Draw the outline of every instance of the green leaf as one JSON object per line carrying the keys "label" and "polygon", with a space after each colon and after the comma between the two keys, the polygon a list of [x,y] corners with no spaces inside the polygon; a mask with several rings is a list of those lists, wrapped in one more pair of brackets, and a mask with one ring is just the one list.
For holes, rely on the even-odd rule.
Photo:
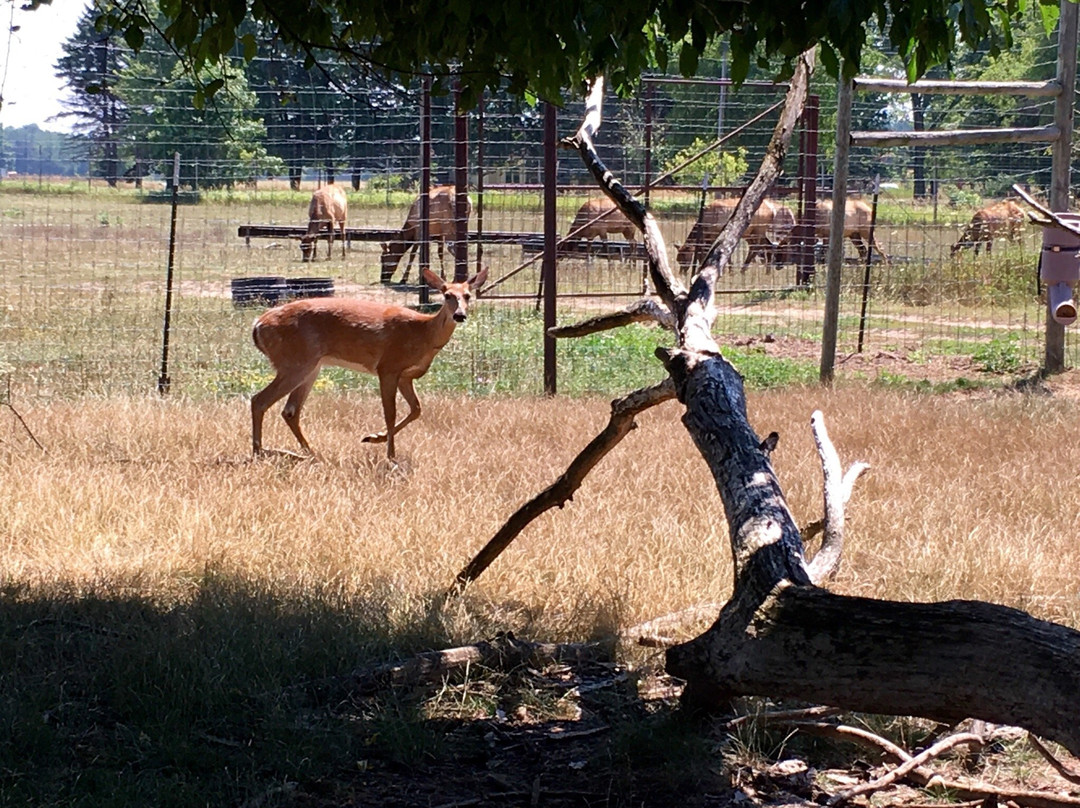
{"label": "green leaf", "polygon": [[1060,8],[1058,4],[1040,3],[1040,10],[1044,30],[1047,36],[1052,35],[1057,26],[1060,13]]}
{"label": "green leaf", "polygon": [[129,47],[136,51],[140,50],[145,40],[145,36],[143,30],[138,26],[133,24],[124,31],[124,38]]}
{"label": "green leaf", "polygon": [[669,58],[669,53],[666,41],[662,39],[656,41],[655,57],[658,68],[662,73],[666,73],[668,68]]}
{"label": "green leaf", "polygon": [[699,58],[698,52],[690,43],[684,42],[680,48],[679,63],[679,69],[681,74],[686,77],[691,77],[696,74]]}
{"label": "green leaf", "polygon": [[205,98],[210,99],[224,86],[225,82],[223,78],[217,78],[207,83],[202,89]]}
{"label": "green leaf", "polygon": [[257,43],[254,35],[249,33],[244,35],[240,40],[242,45],[244,58],[246,62],[251,63],[255,58],[258,51]]}
{"label": "green leaf", "polygon": [[832,76],[839,77],[839,61],[835,50],[827,44],[823,43],[820,49],[821,60],[827,71]]}

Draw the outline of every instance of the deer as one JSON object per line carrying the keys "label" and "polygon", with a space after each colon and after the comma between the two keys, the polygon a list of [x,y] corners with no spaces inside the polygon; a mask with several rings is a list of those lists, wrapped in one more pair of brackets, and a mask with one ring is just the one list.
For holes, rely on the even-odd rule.
{"label": "deer", "polygon": [[[598,237],[605,243],[610,234],[620,234],[628,241],[633,243],[636,239],[637,229],[621,211],[617,210],[615,204],[607,197],[586,199],[577,212],[568,231],[569,236],[589,242]],[[601,214],[605,217],[594,222]]]}
{"label": "deer", "polygon": [[[389,283],[406,251],[411,250],[408,263],[400,281],[406,284],[411,266],[419,246],[421,218],[421,200],[419,196],[411,205],[405,222],[398,234],[391,240],[382,244],[381,267],[381,283]],[[444,246],[449,238],[452,245],[456,238],[456,186],[445,185],[431,188],[428,195],[429,199],[428,235],[430,240],[438,242],[439,261],[442,268],[444,257]],[[466,196],[466,218],[472,214],[471,202]]]}
{"label": "deer", "polygon": [[345,257],[346,240],[345,233],[348,203],[346,193],[340,186],[329,184],[313,192],[309,205],[309,223],[306,233],[301,237],[300,244],[303,262],[309,262],[315,258],[317,242],[320,232],[324,230],[328,232],[329,236],[327,259],[331,257],[335,226],[339,229],[342,246],[342,257]]}
{"label": "deer", "polygon": [[[778,240],[784,238],[795,225],[794,215],[787,207],[779,203],[765,199],[754,213],[748,226],[742,235],[749,248],[741,268],[744,273],[750,263],[758,258],[764,259],[767,267],[772,263],[770,250],[777,245],[770,234]],[[738,199],[717,199],[703,207],[695,224],[677,254],[677,264],[684,273],[694,268],[718,236],[721,230],[731,217],[738,203]]]}
{"label": "deer", "polygon": [[951,254],[956,255],[961,249],[973,247],[975,256],[979,254],[980,247],[985,245],[986,254],[991,255],[994,238],[1004,238],[1014,243],[1020,240],[1026,216],[1019,204],[1010,200],[1005,200],[987,205],[975,212],[969,224],[965,227],[958,240],[951,248]]}
{"label": "deer", "polygon": [[[887,261],[888,257],[875,236],[871,239],[871,229],[872,209],[863,200],[847,199],[845,205],[845,216],[843,238],[850,240],[857,250],[861,261],[866,261],[871,245]],[[829,238],[833,205],[831,199],[817,200],[815,216],[815,239],[824,243]],[[790,234],[779,243],[773,243],[767,249],[779,265],[797,262],[796,247]]]}
{"label": "deer", "polygon": [[[276,373],[274,379],[251,399],[253,457],[263,456],[262,425],[267,408],[288,395],[281,415],[304,451],[310,455],[315,455],[300,428],[300,413],[323,365],[334,365],[377,375],[386,430],[363,436],[362,442],[387,443],[387,460],[395,462],[395,435],[421,415],[421,406],[414,389],[414,382],[425,374],[437,354],[450,340],[458,323],[466,322],[472,292],[485,284],[488,272],[485,267],[468,281],[448,283],[426,268],[423,272],[425,282],[443,295],[443,303],[436,313],[424,314],[402,306],[362,299],[306,298],[272,308],[256,319],[251,333],[256,348],[268,358]],[[410,409],[407,415],[396,422],[397,395],[399,391]]]}

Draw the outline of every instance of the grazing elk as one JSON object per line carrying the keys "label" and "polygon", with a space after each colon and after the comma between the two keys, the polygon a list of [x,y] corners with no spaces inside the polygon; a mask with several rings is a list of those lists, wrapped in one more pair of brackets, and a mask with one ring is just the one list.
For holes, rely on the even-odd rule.
{"label": "grazing elk", "polygon": [[[569,227],[568,236],[590,242],[597,237],[605,243],[610,234],[621,234],[628,242],[634,242],[637,234],[637,228],[621,211],[617,210],[615,204],[607,197],[590,198],[582,204]],[[596,220],[600,216],[604,217]]]}
{"label": "grazing elk", "polygon": [[331,257],[335,226],[339,229],[342,245],[342,256],[345,257],[346,240],[345,235],[348,202],[345,191],[337,185],[329,184],[315,191],[309,204],[309,221],[307,232],[301,237],[300,244],[303,262],[313,261],[316,253],[317,239],[322,231],[327,231],[329,241],[327,259]]}
{"label": "grazing elk", "polygon": [[[771,250],[777,242],[783,239],[795,225],[794,215],[785,205],[765,199],[755,212],[742,236],[749,248],[741,268],[745,272],[748,265],[756,258],[761,257],[769,267],[772,262]],[[738,203],[738,199],[718,199],[711,202],[703,208],[697,221],[677,253],[677,264],[684,273],[693,269],[708,250],[732,215]]]}
{"label": "grazing elk", "polygon": [[[887,261],[888,257],[878,241],[871,233],[872,208],[863,201],[848,199],[845,204],[845,214],[843,238],[850,240],[857,250],[861,260],[865,261],[871,246]],[[826,244],[829,238],[833,205],[831,199],[817,200],[815,218],[815,239]],[[780,243],[771,245],[771,252],[777,264],[798,263],[797,248],[792,233]]]}
{"label": "grazing elk", "polygon": [[[382,244],[381,269],[381,282],[389,283],[406,251],[411,250],[408,263],[401,279],[402,284],[407,282],[409,272],[419,246],[421,226],[421,199],[419,196],[411,205],[405,223],[397,235],[390,241]],[[428,231],[429,239],[438,242],[439,261],[442,269],[444,257],[444,244],[449,240],[452,246],[456,237],[456,190],[454,186],[437,186],[429,190],[429,218]],[[472,214],[471,201],[466,197],[466,218]]]}
{"label": "grazing elk", "polygon": [[[465,283],[447,283],[426,268],[423,273],[425,282],[443,294],[443,304],[437,312],[428,315],[397,305],[358,299],[311,298],[294,301],[271,309],[255,320],[252,334],[255,345],[269,359],[277,374],[268,386],[251,398],[253,455],[262,455],[262,423],[266,410],[285,395],[289,395],[281,415],[305,452],[313,452],[300,429],[300,413],[322,366],[333,365],[371,373],[378,377],[386,430],[365,436],[363,442],[387,442],[387,458],[395,458],[395,434],[421,415],[421,407],[412,384],[426,373],[438,351],[448,343],[457,324],[466,320],[472,290],[482,286],[488,276],[486,268]],[[401,393],[409,407],[409,414],[396,423],[396,393]]]}
{"label": "grazing elk", "polygon": [[1026,218],[1023,209],[1016,203],[1010,200],[1006,200],[987,205],[975,212],[969,224],[965,227],[958,240],[951,248],[952,256],[965,248],[974,248],[975,256],[979,254],[980,247],[985,245],[987,256],[991,254],[994,239],[1003,237],[1012,242],[1019,241]]}

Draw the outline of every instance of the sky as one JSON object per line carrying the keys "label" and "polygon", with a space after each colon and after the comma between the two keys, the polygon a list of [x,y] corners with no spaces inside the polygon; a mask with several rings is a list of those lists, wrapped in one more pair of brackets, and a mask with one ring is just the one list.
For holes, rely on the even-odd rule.
{"label": "sky", "polygon": [[[61,81],[55,77],[53,64],[62,55],[61,46],[75,31],[79,16],[87,4],[86,0],[53,0],[52,6],[42,6],[34,11],[23,11],[19,8],[26,0],[1,0],[0,5],[0,77],[3,105],[0,109],[0,124],[6,127],[18,127],[33,123],[44,129],[69,132],[70,126],[65,120],[51,121],[47,120],[61,111],[60,100],[65,94]],[[8,29],[11,22],[21,29],[9,36]]]}

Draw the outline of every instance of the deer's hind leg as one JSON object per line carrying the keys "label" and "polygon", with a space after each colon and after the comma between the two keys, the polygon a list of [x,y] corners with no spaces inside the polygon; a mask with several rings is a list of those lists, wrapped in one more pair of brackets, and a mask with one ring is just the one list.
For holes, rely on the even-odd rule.
{"label": "deer's hind leg", "polygon": [[265,412],[275,403],[301,386],[310,373],[306,367],[293,370],[278,370],[277,374],[267,387],[254,395],[251,400],[252,430],[252,446],[254,455],[259,455],[263,453],[262,442],[262,428]]}
{"label": "deer's hind leg", "polygon": [[314,453],[301,431],[300,426],[300,414],[307,397],[310,393],[320,370],[316,367],[290,394],[282,411],[282,417],[304,450],[314,455]]}

